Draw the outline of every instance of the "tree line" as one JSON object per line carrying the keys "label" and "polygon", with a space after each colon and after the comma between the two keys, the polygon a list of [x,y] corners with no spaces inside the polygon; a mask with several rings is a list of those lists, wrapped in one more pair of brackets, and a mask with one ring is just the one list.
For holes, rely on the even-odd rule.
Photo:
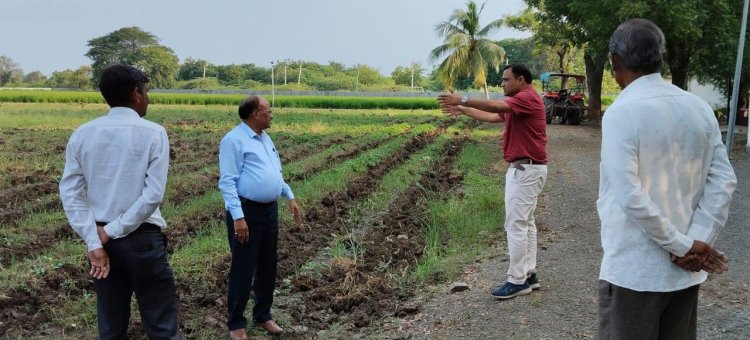
{"label": "tree line", "polygon": [[[468,0],[465,8],[455,9],[445,21],[436,24],[435,31],[445,42],[428,53],[432,60],[440,65],[431,71],[416,63],[399,66],[386,77],[374,68],[364,64],[348,65],[332,61],[326,64],[300,60],[280,60],[270,65],[241,64],[217,65],[205,60],[188,58],[181,62],[172,49],[161,44],[156,36],[137,27],[126,27],[88,41],[89,51],[85,54],[93,63],[74,70],[55,71],[49,78],[37,71],[25,74],[11,58],[0,55],[0,86],[21,86],[95,88],[100,70],[114,62],[128,63],[140,68],[148,74],[154,88],[211,89],[233,88],[240,89],[270,89],[272,83],[282,89],[332,91],[401,91],[426,90],[432,91],[477,89],[486,92],[501,84],[501,68],[507,63],[525,63],[536,76],[546,71],[578,73],[587,75],[591,118],[597,118],[601,113],[601,96],[618,90],[607,69],[608,37],[620,23],[632,17],[643,17],[653,21],[663,29],[667,40],[664,73],[679,87],[685,88],[690,78],[716,85],[725,95],[731,91],[742,7],[741,1],[723,0],[623,1],[605,0],[593,3],[586,0],[523,0],[528,6],[518,14],[493,19],[486,25],[479,25],[484,6]],[[494,41],[487,37],[501,27],[509,27],[533,33],[531,38]],[[747,91],[750,70],[745,69],[740,78],[742,94]],[[745,59],[750,58],[750,49],[745,49]]]}
{"label": "tree line", "polygon": [[[202,59],[187,58],[181,62],[172,49],[159,43],[158,37],[137,27],[126,27],[88,41],[87,57],[92,60],[92,64],[73,69],[55,71],[48,77],[38,71],[26,73],[9,57],[0,55],[0,86],[13,87],[45,87],[91,89],[96,87],[100,73],[107,65],[118,62],[136,66],[148,74],[153,88],[199,89],[205,90],[220,89],[270,89],[272,82],[278,89],[330,91],[413,91],[417,90],[438,91],[447,89],[437,68],[429,71],[418,62],[398,66],[386,77],[376,69],[365,64],[347,65],[333,61],[324,64],[301,60],[280,60],[270,65],[240,64],[218,65]],[[506,47],[515,58],[528,62],[534,72],[544,72],[549,66],[547,54],[535,52],[533,39],[506,39],[495,43]],[[451,88],[466,90],[475,86],[472,75],[460,75]],[[489,72],[486,83],[490,86],[500,87],[502,72]]]}
{"label": "tree line", "polygon": [[149,76],[151,88],[208,89],[257,89],[270,88],[272,83],[280,89],[332,91],[405,91],[417,89],[439,89],[439,85],[421,64],[415,63],[396,67],[389,76],[384,76],[375,68],[362,64],[348,66],[334,61],[324,64],[299,60],[282,60],[266,66],[259,66],[251,63],[243,64],[217,65],[201,59],[187,58],[181,63],[172,49],[159,43],[158,37],[137,27],[126,27],[88,41],[87,56],[93,63],[74,70],[70,69],[55,71],[48,77],[38,71],[24,73],[17,63],[7,56],[0,56],[0,86],[11,87],[51,87],[89,89],[95,88],[101,71],[109,64],[118,63],[133,65],[144,71]]}
{"label": "tree line", "polygon": [[[606,0],[593,2],[586,0],[524,0],[528,7],[521,13],[505,18],[505,23],[511,27],[531,31],[539,45],[548,47],[563,54],[577,50],[582,52],[588,84],[590,111],[594,118],[601,116],[601,95],[602,83],[609,68],[607,60],[609,37],[619,24],[630,18],[640,17],[651,20],[661,28],[665,35],[667,48],[663,73],[670,77],[673,84],[685,89],[691,77],[703,83],[713,84],[728,97],[731,91],[741,23],[743,1],[732,0],[683,0],[661,1],[639,0],[624,1]],[[747,93],[750,76],[750,70],[744,68],[740,79],[741,93]],[[742,60],[750,60],[750,51],[746,49]]]}

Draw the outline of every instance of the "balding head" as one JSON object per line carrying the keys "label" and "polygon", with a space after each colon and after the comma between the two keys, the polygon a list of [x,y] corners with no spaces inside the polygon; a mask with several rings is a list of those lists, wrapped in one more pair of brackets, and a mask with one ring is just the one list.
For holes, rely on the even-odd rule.
{"label": "balding head", "polygon": [[241,119],[244,120],[248,119],[253,112],[258,109],[262,102],[267,103],[267,101],[263,97],[252,95],[245,98],[240,104],[238,109],[238,113]]}

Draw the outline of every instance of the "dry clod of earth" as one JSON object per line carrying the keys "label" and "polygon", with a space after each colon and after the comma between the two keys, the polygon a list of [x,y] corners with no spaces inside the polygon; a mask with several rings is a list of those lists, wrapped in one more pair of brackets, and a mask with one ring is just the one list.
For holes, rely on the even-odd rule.
{"label": "dry clod of earth", "polygon": [[455,282],[450,286],[449,291],[451,293],[455,293],[470,290],[470,286],[467,283],[463,282]]}

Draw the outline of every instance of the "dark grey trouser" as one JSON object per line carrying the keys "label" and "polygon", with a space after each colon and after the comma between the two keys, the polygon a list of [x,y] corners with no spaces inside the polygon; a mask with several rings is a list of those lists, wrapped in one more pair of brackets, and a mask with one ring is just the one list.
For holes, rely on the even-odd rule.
{"label": "dark grey trouser", "polygon": [[131,297],[135,293],[144,328],[149,339],[180,339],[181,335],[178,330],[177,299],[173,273],[167,259],[166,240],[159,227],[145,222],[135,231],[123,238],[110,240],[104,247],[109,256],[111,271],[106,279],[94,280],[97,297],[97,314],[100,339],[127,339],[127,330],[129,322]]}
{"label": "dark grey trouser", "polygon": [[234,221],[230,213],[226,212],[227,234],[232,257],[228,281],[228,298],[227,302],[228,312],[227,325],[229,330],[244,329],[248,323],[244,314],[250,295],[250,289],[254,291],[253,319],[258,324],[272,319],[271,309],[273,301],[273,294],[276,286],[277,264],[278,256],[277,252],[278,236],[278,207],[276,201],[269,203],[258,203],[242,199],[242,207],[250,234],[250,240],[243,244],[238,242],[234,235]]}
{"label": "dark grey trouser", "polygon": [[601,279],[599,285],[599,339],[613,340],[617,339],[634,340],[666,339],[673,340],[696,339],[697,315],[697,306],[699,285],[672,292],[640,292],[617,286]]}

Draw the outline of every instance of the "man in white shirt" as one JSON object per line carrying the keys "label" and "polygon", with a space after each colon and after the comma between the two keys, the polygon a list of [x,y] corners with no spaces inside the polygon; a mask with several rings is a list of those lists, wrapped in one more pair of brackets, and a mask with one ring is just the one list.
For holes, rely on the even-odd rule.
{"label": "man in white shirt", "polygon": [[598,211],[601,219],[601,239],[604,253],[601,266],[599,290],[599,330],[601,339],[695,339],[696,333],[698,287],[707,277],[707,273],[722,273],[728,269],[726,257],[711,246],[727,218],[732,194],[736,186],[736,179],[723,144],[718,124],[709,105],[697,97],[664,81],[659,73],[666,42],[662,32],[653,22],[643,19],[631,19],[620,25],[610,38],[610,59],[615,79],[623,90],[603,117]]}
{"label": "man in white shirt", "polygon": [[129,321],[131,296],[135,293],[145,331],[150,339],[175,339],[180,337],[177,324],[176,290],[172,271],[167,260],[166,241],[162,231],[166,224],[159,211],[166,185],[169,160],[169,143],[165,128],[144,119],[148,105],[148,78],[135,67],[114,64],[102,72],[99,88],[111,109],[107,115],[80,126],[72,135],[67,145],[65,169],[59,186],[61,200],[70,224],[86,243],[97,299],[97,316],[100,339],[126,339]]}

